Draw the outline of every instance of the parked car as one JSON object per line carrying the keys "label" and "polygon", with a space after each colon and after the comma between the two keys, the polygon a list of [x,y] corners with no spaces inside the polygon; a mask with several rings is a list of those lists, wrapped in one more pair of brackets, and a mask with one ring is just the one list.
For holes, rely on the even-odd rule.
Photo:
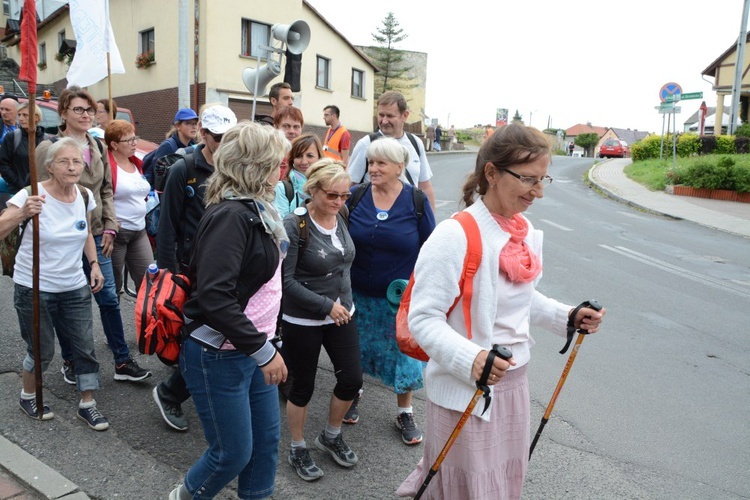
{"label": "parked car", "polygon": [[630,149],[625,141],[617,139],[607,139],[601,146],[599,152],[599,158],[611,158],[616,157],[623,158],[630,157]]}
{"label": "parked car", "polygon": [[[42,120],[38,125],[44,126],[45,131],[50,134],[57,134],[61,120],[58,111],[58,105],[57,101],[49,99],[37,99],[35,102],[42,112]],[[158,148],[158,144],[143,139],[139,139],[136,149],[136,156],[142,159],[147,153]],[[129,109],[118,106],[116,119],[120,119],[136,124],[132,113]],[[19,97],[19,102],[25,102],[29,99],[23,97]]]}

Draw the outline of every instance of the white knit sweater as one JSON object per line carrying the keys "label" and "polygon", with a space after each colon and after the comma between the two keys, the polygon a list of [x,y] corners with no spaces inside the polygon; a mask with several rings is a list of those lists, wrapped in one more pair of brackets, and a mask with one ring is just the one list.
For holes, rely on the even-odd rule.
{"label": "white knit sweater", "polygon": [[[504,336],[494,331],[499,300],[504,287],[500,279],[499,254],[511,236],[502,230],[481,200],[466,209],[476,220],[482,236],[482,260],[474,280],[474,292],[471,305],[472,339],[467,338],[461,301],[446,319],[446,314],[459,294],[459,282],[467,246],[465,233],[457,221],[448,219],[440,223],[422,247],[415,268],[415,278],[409,315],[409,327],[415,339],[430,357],[425,372],[425,385],[428,398],[442,407],[463,412],[477,388],[471,376],[472,364],[479,352],[491,348],[494,342],[512,349],[518,368],[529,361],[529,349],[533,342],[530,336],[519,342],[519,337]],[[549,298],[534,289],[530,303],[526,305],[531,326],[545,328],[565,338],[568,313],[572,307]],[[542,231],[534,229],[529,221],[529,231],[525,241],[541,260],[542,256]],[[484,406],[479,403],[473,413],[479,417]],[[482,418],[489,420],[491,416],[491,407]],[[533,282],[534,287],[542,274]]]}

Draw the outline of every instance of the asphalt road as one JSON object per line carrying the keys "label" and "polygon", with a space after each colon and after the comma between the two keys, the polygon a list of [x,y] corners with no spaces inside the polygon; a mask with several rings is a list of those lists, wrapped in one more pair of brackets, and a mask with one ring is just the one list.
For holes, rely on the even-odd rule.
{"label": "asphalt road", "polygon": [[[549,174],[556,179],[547,192],[527,213],[535,226],[545,231],[544,275],[540,290],[571,305],[595,297],[609,310],[602,332],[585,341],[531,461],[524,498],[564,499],[641,498],[656,499],[750,499],[750,440],[748,375],[750,366],[747,313],[750,302],[750,257],[746,240],[688,223],[644,214],[600,196],[584,184],[582,176],[591,159],[555,158]],[[57,413],[54,420],[40,423],[24,417],[17,408],[23,350],[12,302],[12,282],[1,278],[0,293],[0,433],[74,481],[93,498],[163,499],[205,448],[200,425],[190,404],[185,406],[191,429],[185,434],[166,429],[151,399],[151,388],[171,370],[154,358],[138,356],[138,361],[156,374],[143,384],[114,383],[112,360],[97,318],[95,322],[96,349],[101,363],[102,388],[95,397],[112,424],[105,434],[91,431],[75,418],[76,391],[61,380],[59,357],[54,360],[45,378],[45,401]],[[395,396],[367,377],[360,424],[345,428],[346,439],[361,459],[351,471],[343,469],[317,451],[315,458],[327,475],[318,482],[304,484],[285,462],[289,438],[282,410],[282,437],[275,499],[394,499],[393,492],[421,456],[421,447],[405,447],[394,426]],[[564,341],[545,332],[535,332],[536,344],[529,372],[532,398],[532,431],[536,428],[568,357],[557,354]],[[431,155],[439,220],[457,210],[463,178],[473,168],[474,154]],[[322,358],[305,433],[310,443],[323,424],[333,377],[328,359]],[[124,296],[121,307],[133,350],[133,304]],[[414,405],[418,423],[424,411],[424,394],[416,394]],[[235,498],[233,484],[218,498]]]}

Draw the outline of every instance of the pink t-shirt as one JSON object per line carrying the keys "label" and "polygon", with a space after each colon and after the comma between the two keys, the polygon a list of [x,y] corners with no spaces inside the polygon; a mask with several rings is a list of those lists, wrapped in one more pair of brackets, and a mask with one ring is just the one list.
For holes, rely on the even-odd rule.
{"label": "pink t-shirt", "polygon": [[[250,299],[244,311],[246,317],[252,321],[258,331],[265,332],[269,340],[275,336],[282,292],[281,259],[273,277],[258,290]],[[235,350],[235,348],[228,338],[220,350]]]}

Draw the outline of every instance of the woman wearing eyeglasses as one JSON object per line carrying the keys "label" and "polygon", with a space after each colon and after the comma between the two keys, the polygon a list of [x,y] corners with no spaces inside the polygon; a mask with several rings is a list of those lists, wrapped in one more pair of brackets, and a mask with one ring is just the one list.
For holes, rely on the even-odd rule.
{"label": "woman wearing eyeglasses", "polygon": [[[369,164],[370,185],[351,188],[356,197],[359,189],[366,190],[355,206],[350,198],[349,229],[358,252],[352,266],[352,286],[358,311],[357,320],[359,327],[363,371],[377,378],[396,392],[395,423],[401,439],[407,446],[422,442],[422,434],[414,420],[411,401],[412,391],[420,389],[423,384],[423,363],[401,353],[395,339],[395,313],[391,309],[386,298],[388,286],[396,279],[409,279],[420,249],[435,227],[434,215],[425,194],[401,179],[410,153],[394,138],[383,138],[372,142],[367,148],[366,153]],[[356,401],[345,417],[345,423],[357,423],[359,416]]]}
{"label": "woman wearing eyeglasses", "polygon": [[137,290],[149,264],[155,260],[145,227],[146,200],[151,187],[142,172],[142,162],[135,154],[138,137],[132,124],[124,120],[112,120],[105,129],[105,141],[107,145],[113,185],[115,211],[120,228],[114,243],[112,258],[114,270],[116,291],[121,291],[123,283],[123,270],[125,263]]}
{"label": "woman wearing eyeglasses", "polygon": [[[97,205],[90,215],[91,227],[97,251],[97,260],[105,280],[104,286],[94,296],[99,308],[103,329],[114,359],[115,371],[114,379],[120,381],[141,381],[151,376],[151,372],[140,368],[132,358],[125,338],[111,257],[119,227],[114,207],[111,171],[106,153],[102,144],[88,133],[96,111],[96,102],[89,92],[75,85],[61,92],[58,102],[58,112],[61,118],[58,137],[69,137],[81,147],[85,164],[78,183],[92,191]],[[77,367],[71,362],[72,356],[70,346],[61,338],[61,353],[65,363],[62,370],[65,381],[70,384],[75,384]],[[36,149],[36,165],[44,165],[53,140],[44,140]],[[84,272],[88,275],[90,271],[88,260],[84,259]],[[48,172],[40,172],[40,178],[46,178]]]}
{"label": "woman wearing eyeglasses", "polygon": [[[489,351],[495,343],[507,347],[514,353],[508,362],[496,356],[490,367],[487,383],[491,388],[492,401],[486,412],[480,402],[469,418],[422,498],[520,499],[528,461],[530,438],[530,403],[526,368],[533,342],[530,328],[544,328],[564,337],[572,307],[546,297],[535,289],[542,272],[542,235],[522,214],[544,195],[544,188],[553,181],[547,174],[550,161],[550,145],[542,133],[524,125],[513,124],[497,129],[483,144],[477,156],[476,167],[463,186],[463,202],[479,227],[482,249],[481,263],[473,280],[474,292],[471,303],[471,336],[467,331],[461,306],[450,309],[460,294],[459,282],[467,249],[467,236],[454,218],[441,222],[423,248],[416,263],[409,317],[410,332],[430,358],[425,371],[427,401],[425,446],[422,461],[396,492],[401,496],[414,497],[476,391],[475,382],[481,379]],[[595,333],[604,314],[583,307],[573,320],[576,326]]]}
{"label": "woman wearing eyeglasses", "polygon": [[342,467],[353,467],[359,459],[342,438],[341,427],[343,417],[362,385],[362,375],[357,328],[352,316],[354,309],[351,288],[350,269],[355,253],[354,243],[348,233],[346,219],[339,213],[350,194],[348,173],[342,163],[326,158],[315,163],[308,170],[303,190],[311,198],[306,205],[298,208],[283,220],[291,244],[283,266],[283,310],[282,323],[284,356],[293,378],[286,405],[286,413],[291,436],[291,446],[287,461],[304,481],[313,481],[323,476],[323,472],[311,458],[303,433],[310,400],[313,394],[320,349],[324,347],[333,364],[336,382],[331,398],[326,426],[315,439],[315,446],[328,454]]}

